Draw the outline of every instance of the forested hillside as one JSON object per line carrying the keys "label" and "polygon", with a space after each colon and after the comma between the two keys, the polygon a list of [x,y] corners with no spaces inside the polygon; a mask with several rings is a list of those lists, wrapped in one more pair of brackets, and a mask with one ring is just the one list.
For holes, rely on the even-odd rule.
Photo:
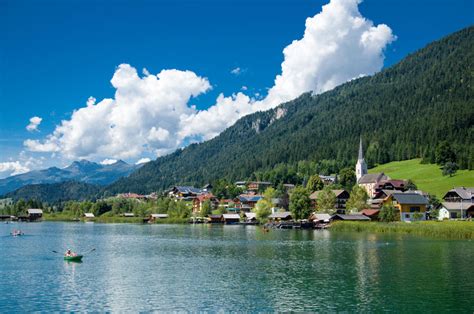
{"label": "forested hillside", "polygon": [[165,189],[174,184],[192,184],[199,185],[221,178],[232,180],[261,176],[275,167],[294,165],[303,160],[313,162],[316,166],[322,161],[333,163],[337,172],[341,167],[354,165],[357,154],[359,135],[363,138],[369,165],[419,157],[434,162],[436,145],[442,141],[448,141],[456,153],[456,161],[460,167],[472,169],[474,165],[474,95],[473,91],[474,27],[470,27],[431,44],[395,65],[373,76],[354,80],[321,95],[304,94],[293,101],[281,105],[275,109],[246,116],[212,140],[199,144],[195,144],[149,163],[126,178],[121,179],[107,188],[106,193],[129,191],[142,193]]}

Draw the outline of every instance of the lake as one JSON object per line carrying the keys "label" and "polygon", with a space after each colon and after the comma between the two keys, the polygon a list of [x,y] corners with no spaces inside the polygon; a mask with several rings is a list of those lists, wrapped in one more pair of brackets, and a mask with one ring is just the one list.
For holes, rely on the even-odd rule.
{"label": "lake", "polygon": [[[467,240],[445,240],[399,235],[351,233],[338,233],[326,231],[273,230],[265,234],[259,227],[204,225],[148,225],[41,222],[43,223],[0,224],[0,312],[63,311],[148,311],[155,310],[178,311],[284,311],[413,312],[443,312],[472,313],[474,309],[474,242]],[[85,255],[82,263],[65,262],[61,255],[51,251],[63,252],[68,248],[81,252],[97,249]],[[15,228],[21,228],[27,235],[15,238],[7,235]]]}

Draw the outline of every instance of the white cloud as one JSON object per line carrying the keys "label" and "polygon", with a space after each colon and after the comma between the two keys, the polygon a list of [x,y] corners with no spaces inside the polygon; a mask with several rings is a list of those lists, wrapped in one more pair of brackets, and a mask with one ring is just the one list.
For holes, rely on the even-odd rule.
{"label": "white cloud", "polygon": [[100,164],[103,165],[111,165],[116,163],[118,161],[115,159],[105,159],[101,161]]}
{"label": "white cloud", "polygon": [[246,86],[242,86],[241,89],[243,91],[247,91],[248,89],[248,87]]}
{"label": "white cloud", "polygon": [[90,96],[87,101],[86,103],[88,107],[91,106],[93,106],[96,102],[96,98],[95,98],[91,96]]}
{"label": "white cloud", "polygon": [[40,124],[42,120],[43,119],[37,116],[35,116],[29,119],[30,123],[26,126],[26,129],[31,132],[36,131],[38,131],[38,127]]}
{"label": "white cloud", "polygon": [[135,164],[136,165],[143,164],[151,161],[151,159],[149,158],[142,158],[138,160]]}
{"label": "white cloud", "polygon": [[[359,0],[332,0],[323,7],[321,13],[307,19],[303,38],[294,41],[283,50],[284,59],[281,66],[281,73],[276,78],[266,97],[257,96],[251,97],[241,92],[228,96],[220,94],[215,103],[206,110],[199,111],[189,103],[190,99],[208,91],[211,87],[208,80],[190,71],[163,70],[155,76],[143,68],[144,77],[139,76],[136,69],[125,63],[116,69],[111,82],[116,91],[113,99],[104,99],[96,104],[94,98],[89,98],[87,106],[74,111],[70,119],[62,121],[43,141],[27,140],[23,143],[30,151],[57,152],[68,158],[86,158],[90,159],[117,158],[123,159],[140,157],[145,153],[158,156],[166,154],[190,142],[209,139],[217,135],[241,117],[254,112],[268,109],[295,98],[305,92],[321,93],[349,80],[377,72],[383,67],[384,48],[395,39],[390,28],[383,24],[374,26],[372,22],[362,17],[358,9]],[[242,73],[242,69],[238,67],[230,72],[236,75]]]}
{"label": "white cloud", "polygon": [[10,161],[8,162],[0,162],[0,179],[3,178],[28,172],[30,169],[19,161]]}
{"label": "white cloud", "polygon": [[237,67],[233,69],[229,72],[232,74],[237,76],[241,74],[242,71],[240,67]]}

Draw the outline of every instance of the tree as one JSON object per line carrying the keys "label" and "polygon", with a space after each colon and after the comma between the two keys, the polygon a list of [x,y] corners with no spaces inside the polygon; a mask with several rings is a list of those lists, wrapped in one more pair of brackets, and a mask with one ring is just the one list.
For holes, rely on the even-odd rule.
{"label": "tree", "polygon": [[334,209],[336,201],[336,196],[334,192],[332,191],[330,187],[325,187],[318,195],[317,203],[317,207],[318,211],[328,211]]}
{"label": "tree", "polygon": [[365,189],[357,185],[355,185],[352,189],[349,200],[348,200],[346,204],[346,208],[349,210],[354,210],[360,211],[367,207],[367,201],[368,197],[367,193]]}
{"label": "tree", "polygon": [[440,165],[444,165],[448,162],[452,162],[452,163],[456,162],[456,155],[451,146],[449,142],[445,141],[441,141],[437,146],[435,152],[435,157],[436,163]]}
{"label": "tree", "polygon": [[452,162],[446,162],[442,168],[442,172],[443,176],[447,176],[448,175],[451,177],[456,173],[458,169],[458,165],[456,163]]}
{"label": "tree", "polygon": [[272,199],[273,199],[278,197],[278,193],[274,188],[270,187],[268,188],[267,188],[263,194],[264,199],[265,199],[271,203]]}
{"label": "tree", "polygon": [[212,210],[211,200],[206,200],[202,203],[201,208],[200,215],[201,217],[205,217],[211,214]]}
{"label": "tree", "polygon": [[351,189],[354,185],[356,183],[356,179],[355,172],[352,168],[343,168],[339,173],[338,183],[342,185],[343,187],[347,189]]}
{"label": "tree", "polygon": [[416,184],[410,179],[409,179],[407,183],[406,188],[409,190],[416,190],[418,189]]}
{"label": "tree", "polygon": [[311,213],[311,201],[309,197],[309,191],[301,186],[297,186],[299,187],[294,188],[290,196],[290,210],[294,219],[306,219]]}
{"label": "tree", "polygon": [[311,175],[306,186],[307,190],[311,192],[322,190],[324,187],[324,183],[320,177],[318,176],[320,175]]}
{"label": "tree", "polygon": [[258,201],[253,211],[256,213],[256,217],[261,223],[266,222],[266,221],[271,213],[271,209],[272,205],[271,202],[264,198]]}
{"label": "tree", "polygon": [[385,222],[389,222],[398,221],[400,217],[399,216],[398,210],[392,205],[386,205],[383,205],[379,213],[379,220]]}

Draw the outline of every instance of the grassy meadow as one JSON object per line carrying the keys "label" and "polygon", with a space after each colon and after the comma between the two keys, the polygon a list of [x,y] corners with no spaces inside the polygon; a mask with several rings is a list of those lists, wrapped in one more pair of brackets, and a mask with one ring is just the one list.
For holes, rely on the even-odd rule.
{"label": "grassy meadow", "polygon": [[383,172],[393,179],[411,179],[416,184],[419,189],[435,195],[439,198],[442,198],[446,192],[454,187],[465,186],[474,186],[474,171],[464,170],[458,170],[456,174],[451,177],[442,175],[442,172],[439,166],[434,164],[420,164],[421,159],[413,159],[411,160],[392,162],[378,166],[369,170],[369,173]]}

